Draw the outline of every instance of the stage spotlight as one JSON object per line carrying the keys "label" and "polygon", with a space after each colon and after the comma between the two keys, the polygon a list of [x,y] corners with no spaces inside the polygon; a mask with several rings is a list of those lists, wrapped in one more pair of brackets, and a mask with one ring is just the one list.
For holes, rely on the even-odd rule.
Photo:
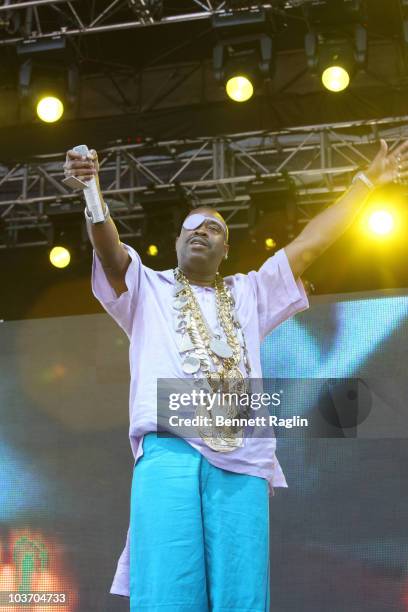
{"label": "stage spotlight", "polygon": [[69,265],[71,257],[70,256],[70,252],[64,247],[58,246],[54,246],[50,252],[49,258],[52,265],[58,268],[63,268]]}
{"label": "stage spotlight", "polygon": [[62,116],[64,111],[64,107],[62,101],[58,98],[54,96],[45,96],[39,100],[36,109],[38,117],[43,121],[48,123],[52,123],[58,121]]}
{"label": "stage spotlight", "polygon": [[319,76],[325,88],[333,92],[340,92],[345,90],[348,86],[358,67],[355,57],[355,53],[352,43],[347,40],[325,40],[319,39],[313,34],[307,34],[305,45],[308,64],[312,73]]}
{"label": "stage spotlight", "polygon": [[357,0],[351,2],[322,0],[321,2],[312,2],[304,6],[311,30],[305,35],[305,49],[308,66],[313,74],[318,75],[327,89],[334,92],[340,92],[345,90],[356,73],[366,67],[368,51],[368,35],[366,27],[366,15],[367,7],[365,2]]}
{"label": "stage spotlight", "polygon": [[379,194],[370,204],[368,208],[362,214],[359,226],[359,230],[368,240],[383,241],[391,241],[398,240],[403,238],[401,215],[401,211],[405,206],[405,197],[396,189],[388,188],[383,195]]}
{"label": "stage spotlight", "polygon": [[157,256],[158,254],[158,247],[154,244],[150,244],[147,249],[147,254],[150,256]]}
{"label": "stage spotlight", "polygon": [[228,79],[226,85],[226,91],[229,97],[233,100],[239,102],[244,102],[248,100],[252,97],[254,90],[253,84],[250,79],[243,75],[237,75]]}
{"label": "stage spotlight", "polygon": [[383,236],[388,235],[395,229],[395,221],[393,215],[389,211],[385,210],[378,210],[371,213],[368,219],[368,226],[371,232],[379,236]]}
{"label": "stage spotlight", "polygon": [[269,237],[265,239],[265,246],[266,250],[271,250],[275,248],[276,247],[276,243],[274,239],[270,237]]}
{"label": "stage spotlight", "polygon": [[330,66],[323,71],[322,76],[322,82],[325,87],[329,90],[333,92],[339,92],[345,90],[349,86],[350,80],[350,76],[347,70],[341,66]]}
{"label": "stage spotlight", "polygon": [[272,78],[275,68],[276,53],[274,47],[274,37],[281,26],[273,14],[269,13],[263,7],[253,7],[249,9],[213,15],[212,24],[218,41],[213,50],[213,67],[215,80],[224,86],[229,97],[235,101],[242,102],[249,100],[258,86],[266,79]]}

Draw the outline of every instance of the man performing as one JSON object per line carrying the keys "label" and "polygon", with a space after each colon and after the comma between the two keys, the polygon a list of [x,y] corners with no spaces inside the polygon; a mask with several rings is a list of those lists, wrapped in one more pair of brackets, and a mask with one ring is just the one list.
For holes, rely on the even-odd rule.
{"label": "man performing", "polygon": [[[144,265],[135,249],[121,242],[107,206],[104,202],[105,220],[95,224],[85,209],[88,235],[93,247],[92,288],[94,295],[127,335],[130,341],[130,442],[135,461],[132,480],[129,528],[110,593],[130,597],[130,612],[270,612],[269,559],[269,500],[275,487],[288,487],[275,453],[276,439],[272,436],[241,440],[232,436],[218,439],[203,435],[193,439],[157,436],[157,379],[223,380],[229,376],[261,380],[260,343],[273,329],[293,315],[308,308],[309,304],[300,276],[325,250],[349,228],[374,189],[391,181],[402,181],[408,173],[408,141],[389,153],[386,141],[381,141],[380,151],[364,173],[358,173],[349,189],[338,201],[311,220],[296,239],[267,259],[258,271],[222,277],[218,269],[228,253],[228,228],[222,216],[213,208],[197,207],[186,216],[175,244],[178,266],[173,270],[155,271]],[[98,162],[95,150],[86,158],[70,150],[65,165],[65,175],[87,180],[98,176]]]}

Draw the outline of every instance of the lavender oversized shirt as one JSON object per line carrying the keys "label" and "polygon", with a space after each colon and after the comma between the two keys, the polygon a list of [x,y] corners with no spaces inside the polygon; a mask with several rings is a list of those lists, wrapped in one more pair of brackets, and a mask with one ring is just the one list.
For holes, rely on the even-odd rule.
{"label": "lavender oversized shirt", "polygon": [[[173,326],[172,292],[174,281],[172,270],[156,271],[142,264],[139,254],[130,246],[122,243],[132,259],[127,270],[125,279],[128,290],[118,297],[108,282],[97,254],[93,250],[92,279],[92,291],[104,308],[125,332],[130,341],[129,354],[131,379],[129,412],[130,420],[129,437],[135,463],[143,453],[143,435],[156,429],[157,378],[191,378],[183,372],[176,342],[176,333]],[[260,358],[260,343],[277,326],[293,315],[308,308],[309,302],[300,278],[294,279],[285,251],[281,249],[265,261],[258,271],[224,277],[224,281],[230,288],[233,295],[237,314],[245,335],[253,379],[262,377]],[[276,441],[274,437],[246,438],[244,446],[228,453],[222,453],[209,449],[201,439],[186,440],[212,464],[229,471],[258,476],[268,480],[270,495],[275,487],[287,487],[287,482],[275,454]],[[129,597],[129,565],[130,529],[129,525],[125,547],[119,559],[110,593]],[[222,333],[217,324],[214,288],[191,285],[207,320],[213,331]],[[241,371],[245,373],[241,360]]]}

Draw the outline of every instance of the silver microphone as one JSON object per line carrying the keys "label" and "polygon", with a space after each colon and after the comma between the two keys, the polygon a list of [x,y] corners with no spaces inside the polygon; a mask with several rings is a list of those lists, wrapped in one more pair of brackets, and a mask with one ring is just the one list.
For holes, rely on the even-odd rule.
{"label": "silver microphone", "polygon": [[[89,213],[89,217],[92,223],[98,223],[106,220],[106,215],[104,212],[103,206],[97,184],[96,179],[94,178],[87,182],[85,182],[74,176],[64,178],[62,182],[69,187],[73,189],[82,189],[85,197],[87,212]],[[73,148],[73,151],[83,156],[87,157],[90,154],[87,145],[78,145]]]}

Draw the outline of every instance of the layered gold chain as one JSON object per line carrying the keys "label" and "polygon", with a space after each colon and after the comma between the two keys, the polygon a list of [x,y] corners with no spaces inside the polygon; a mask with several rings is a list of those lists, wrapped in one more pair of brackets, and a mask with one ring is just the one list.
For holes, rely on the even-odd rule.
{"label": "layered gold chain", "polygon": [[[173,306],[178,312],[176,323],[176,331],[183,334],[183,340],[180,346],[180,353],[190,352],[182,361],[183,372],[194,374],[199,385],[204,384],[197,371],[201,370],[213,392],[219,392],[239,395],[248,391],[247,379],[245,379],[239,367],[241,359],[241,347],[238,331],[242,333],[242,344],[244,364],[248,377],[250,373],[250,367],[244,335],[234,310],[234,300],[221,275],[218,272],[212,285],[215,289],[217,318],[224,332],[226,340],[221,340],[218,334],[213,337],[207,322],[188,280],[180,268],[173,270],[176,283],[174,291],[175,300]],[[206,444],[215,451],[229,452],[243,446],[244,435],[242,426],[228,424],[216,426],[213,419],[210,425],[198,426],[198,433]],[[209,413],[214,417],[214,412],[227,418],[234,418],[241,412],[244,417],[247,411],[241,411],[236,400],[230,398],[226,405],[222,403],[211,407],[205,402],[198,404],[195,415],[204,419]],[[210,371],[212,361],[216,369]]]}
{"label": "layered gold chain", "polygon": [[217,368],[217,378],[213,372],[210,376],[214,383],[219,376],[222,379],[227,371],[237,368],[241,359],[241,347],[234,328],[235,327],[232,315],[233,300],[227,292],[223,279],[218,272],[212,286],[216,289],[216,304],[219,321],[224,331],[227,343],[231,348],[233,353],[231,357],[223,358],[219,357],[211,348],[210,344],[211,338],[203,317],[200,307],[188,280],[180,268],[176,268],[176,280],[184,285],[183,293],[188,299],[184,308],[189,308],[192,320],[187,324],[187,328],[191,333],[192,339],[194,343],[194,328],[196,328],[204,343],[206,351],[210,354],[213,361]]}

